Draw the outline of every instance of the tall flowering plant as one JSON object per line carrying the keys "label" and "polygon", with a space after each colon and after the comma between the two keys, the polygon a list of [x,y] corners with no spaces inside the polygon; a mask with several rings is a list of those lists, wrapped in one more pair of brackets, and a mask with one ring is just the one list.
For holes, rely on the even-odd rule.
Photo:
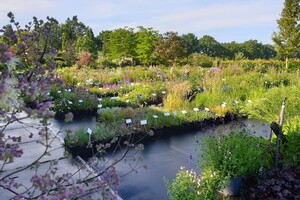
{"label": "tall flowering plant", "polygon": [[[52,102],[49,95],[51,85],[62,83],[56,77],[54,72],[56,64],[54,58],[56,54],[56,50],[51,47],[51,41],[55,36],[51,32],[52,23],[49,17],[46,22],[35,19],[22,29],[12,13],[8,14],[11,24],[4,27],[0,30],[0,109],[0,187],[10,194],[15,199],[73,199],[91,195],[96,190],[101,193],[103,199],[117,199],[116,195],[108,190],[108,186],[113,189],[117,187],[119,183],[119,179],[114,166],[126,157],[126,153],[122,157],[107,165],[103,169],[95,174],[91,173],[79,180],[74,180],[75,175],[81,170],[79,169],[73,173],[59,174],[57,165],[59,161],[51,161],[49,164],[49,169],[42,173],[37,173],[40,166],[41,159],[50,153],[49,150],[53,140],[48,127],[49,124],[48,119],[54,116],[52,109]],[[26,149],[22,149],[18,144],[25,135],[26,131],[21,130],[19,136],[10,135],[7,129],[9,125],[21,121],[26,118],[32,118],[39,119],[40,123],[36,129],[38,133],[44,139],[39,141],[45,148],[36,160],[29,164],[12,171],[5,171],[7,165],[14,162],[16,158],[22,157]],[[36,173],[28,179],[31,185],[25,184],[19,179],[19,173],[28,169],[33,169]],[[99,160],[93,158],[88,161],[88,165],[96,165]],[[29,138],[33,138],[33,133],[29,133]],[[132,144],[128,144],[128,149],[131,145]]]}

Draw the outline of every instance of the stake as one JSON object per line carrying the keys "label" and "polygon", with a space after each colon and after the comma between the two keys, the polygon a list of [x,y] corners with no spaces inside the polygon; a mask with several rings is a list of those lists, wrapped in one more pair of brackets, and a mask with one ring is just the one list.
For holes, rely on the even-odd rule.
{"label": "stake", "polygon": [[278,168],[279,163],[280,151],[280,147],[282,140],[283,136],[282,138],[282,128],[284,116],[285,107],[285,103],[287,98],[285,97],[282,103],[281,112],[280,111],[279,122],[279,127],[278,134],[276,140],[276,152],[275,163],[275,167]]}

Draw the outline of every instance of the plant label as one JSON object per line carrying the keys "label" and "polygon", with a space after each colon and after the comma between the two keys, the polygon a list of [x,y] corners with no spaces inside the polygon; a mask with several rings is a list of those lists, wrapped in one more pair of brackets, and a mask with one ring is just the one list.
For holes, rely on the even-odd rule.
{"label": "plant label", "polygon": [[89,128],[88,127],[87,132],[90,136],[92,134],[92,130]]}
{"label": "plant label", "polygon": [[164,116],[168,117],[166,116],[170,116],[170,113],[166,112],[165,111]]}
{"label": "plant label", "polygon": [[130,119],[126,119],[125,122],[127,124],[131,124],[132,122],[132,120]]}
{"label": "plant label", "polygon": [[140,123],[142,125],[146,125],[147,124],[147,120],[141,120]]}

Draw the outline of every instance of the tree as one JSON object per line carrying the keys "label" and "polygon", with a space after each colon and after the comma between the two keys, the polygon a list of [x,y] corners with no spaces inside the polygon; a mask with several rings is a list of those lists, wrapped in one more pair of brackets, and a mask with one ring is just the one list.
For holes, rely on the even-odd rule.
{"label": "tree", "polygon": [[249,59],[255,59],[262,58],[264,57],[263,53],[263,47],[262,43],[258,43],[258,41],[256,40],[249,40],[242,43],[242,53]]}
{"label": "tree", "polygon": [[91,28],[87,27],[85,34],[86,35],[80,36],[78,37],[75,43],[75,48],[77,53],[82,53],[80,52],[86,51],[90,52],[92,55],[96,56],[97,52],[97,49],[95,39],[93,32]]}
{"label": "tree", "polygon": [[137,33],[135,34],[137,35],[136,40],[136,57],[141,63],[145,65],[149,65],[154,62],[153,53],[153,52],[155,48],[155,43],[158,39],[158,31],[157,31],[152,28],[145,28],[141,26],[138,26],[140,27],[136,27],[139,29]]}
{"label": "tree", "polygon": [[72,19],[68,18],[67,19],[61,26],[62,30],[62,57],[66,62],[68,66],[75,64],[77,55],[76,56],[75,46],[76,40],[80,37],[85,35],[86,30],[86,26],[81,22],[79,22],[77,16],[73,16]]}
{"label": "tree", "polygon": [[70,42],[74,43],[77,39],[80,35],[81,36],[85,35],[86,30],[86,26],[81,22],[79,22],[77,16],[73,16],[72,19],[68,18],[67,19],[61,26],[62,28],[62,33],[65,34],[64,41],[63,39],[63,44],[62,48],[64,49],[64,43],[69,42]]}
{"label": "tree", "polygon": [[235,55],[239,53],[241,53],[242,50],[241,45],[240,43],[237,43],[233,41],[228,43],[223,43],[221,44],[222,46],[225,50],[224,56],[225,58],[234,59]]}
{"label": "tree", "polygon": [[212,57],[216,57],[222,55],[222,47],[219,42],[216,41],[213,37],[206,35],[201,38],[200,38],[198,42],[199,42],[199,49],[200,53],[203,53],[207,55]]}
{"label": "tree", "polygon": [[136,42],[135,33],[133,32],[133,28],[126,27],[124,28],[120,28],[115,30],[111,32],[107,32],[105,35],[105,41],[103,49],[105,57],[106,57],[110,59],[117,65],[125,65],[132,64],[135,53]]}
{"label": "tree", "polygon": [[161,34],[156,44],[155,49],[153,53],[156,58],[162,63],[166,65],[172,64],[173,65],[177,64],[184,56],[184,47],[180,38],[177,32],[167,32],[162,35]]}
{"label": "tree", "polygon": [[97,41],[97,45],[100,50],[101,50],[104,55],[106,54],[106,53],[109,49],[108,45],[109,41],[110,34],[113,32],[109,30],[106,30],[101,32],[97,35],[96,39]]}
{"label": "tree", "polygon": [[77,63],[79,66],[79,67],[83,66],[87,66],[95,61],[92,58],[92,56],[90,52],[88,51],[83,51],[78,55],[78,59]]}
{"label": "tree", "polygon": [[186,56],[187,57],[193,53],[195,53],[199,51],[198,46],[198,39],[193,33],[189,33],[187,34],[183,34],[181,37],[182,42],[185,48],[185,52]]}
{"label": "tree", "polygon": [[275,47],[280,55],[285,58],[286,62],[286,68],[288,68],[288,59],[291,58],[296,57],[297,53],[298,51],[299,53],[300,43],[300,1],[298,0],[285,0],[284,6],[282,11],[281,14],[281,18],[277,21],[278,25],[278,29],[279,29],[277,33],[274,32],[272,36],[272,40],[274,41],[275,45]]}

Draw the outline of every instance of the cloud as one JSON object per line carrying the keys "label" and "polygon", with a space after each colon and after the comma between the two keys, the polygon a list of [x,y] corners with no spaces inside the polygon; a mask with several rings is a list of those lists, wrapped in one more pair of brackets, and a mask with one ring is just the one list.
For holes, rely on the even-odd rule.
{"label": "cloud", "polygon": [[236,29],[243,30],[254,29],[258,31],[262,27],[266,30],[276,28],[276,19],[278,19],[284,0],[280,0],[275,3],[274,0],[245,0],[243,1],[237,0],[162,0],[85,0],[9,0],[0,0],[0,25],[8,24],[7,12],[11,11],[15,14],[16,20],[23,24],[31,21],[33,16],[43,19],[47,16],[53,17],[62,23],[69,17],[77,15],[79,20],[92,28],[95,34],[103,30],[110,30],[127,26],[135,28],[137,26],[152,27],[162,33],[168,31],[176,31],[181,34],[190,32],[195,34],[204,33],[214,33],[223,29],[232,30]]}
{"label": "cloud", "polygon": [[216,4],[205,7],[200,7],[192,9],[188,12],[184,11],[165,15],[158,16],[153,18],[153,22],[159,21],[159,28],[170,27],[180,32],[187,32],[184,30],[188,30],[191,32],[203,31],[206,30],[219,28],[240,27],[246,27],[257,26],[266,24],[275,23],[276,16],[277,12],[274,12],[275,9],[270,8],[265,6],[266,3],[250,3],[246,4],[244,3],[224,4]]}
{"label": "cloud", "polygon": [[0,22],[4,21],[8,22],[8,20],[7,13],[12,12],[16,15],[16,14],[19,15],[15,17],[18,19],[20,15],[21,16],[25,16],[30,17],[31,20],[35,13],[40,13],[45,12],[45,10],[53,8],[54,6],[53,2],[50,0],[28,0],[24,1],[16,0],[8,0],[10,1],[1,0],[0,15]]}

